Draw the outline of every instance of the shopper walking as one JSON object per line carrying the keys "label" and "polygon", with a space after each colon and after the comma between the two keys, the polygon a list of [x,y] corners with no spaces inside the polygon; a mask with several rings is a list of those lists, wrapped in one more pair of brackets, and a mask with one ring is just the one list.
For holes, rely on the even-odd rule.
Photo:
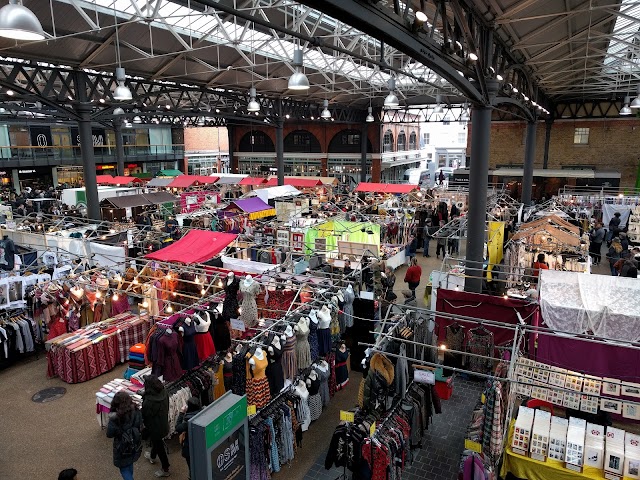
{"label": "shopper walking", "polygon": [[612,240],[607,256],[609,263],[612,276],[618,276],[618,272],[615,265],[622,256],[623,249],[619,238],[615,236]]}
{"label": "shopper walking", "polygon": [[589,236],[590,241],[589,250],[594,265],[598,265],[601,260],[601,255],[602,243],[604,242],[605,234],[604,226],[601,222],[597,222],[594,226],[590,231]]}
{"label": "shopper walking", "polygon": [[549,267],[547,263],[546,262],[546,258],[544,254],[543,253],[539,253],[537,257],[537,261],[533,263],[533,276],[536,282],[539,276],[540,270],[545,269],[549,269]]}
{"label": "shopper walking", "polygon": [[396,278],[393,267],[389,266],[385,266],[385,271],[382,275],[382,285],[385,293],[384,297],[386,301],[391,302],[397,298],[393,291],[395,284]]}
{"label": "shopper walking", "polygon": [[609,245],[611,241],[614,237],[617,237],[620,230],[621,219],[621,215],[619,212],[615,212],[613,217],[609,220],[608,231],[606,237]]}
{"label": "shopper walking", "polygon": [[107,427],[106,436],[113,439],[113,462],[115,466],[119,468],[123,480],[133,480],[134,463],[139,459],[142,451],[142,438],[141,434],[142,422],[142,418],[140,412],[136,409],[130,396],[127,392],[121,391],[115,394],[111,404],[111,410],[109,414],[109,421]]}
{"label": "shopper walking", "polygon": [[155,472],[155,477],[167,477],[170,475],[169,470],[170,465],[163,439],[169,434],[169,425],[168,421],[169,409],[169,399],[168,394],[162,382],[154,375],[150,375],[146,377],[144,385],[145,389],[142,406],[142,414],[145,430],[145,436],[148,436],[152,446],[151,451],[147,451],[144,456],[150,463],[154,464],[157,456],[161,462],[161,469]]}
{"label": "shopper walking", "polygon": [[430,257],[429,252],[429,246],[431,238],[432,230],[431,232],[432,222],[431,218],[427,218],[423,230],[423,257]]}
{"label": "shopper walking", "polygon": [[422,271],[420,266],[418,265],[417,258],[413,257],[410,261],[410,265],[405,274],[404,280],[408,285],[409,291],[410,289],[414,297],[416,296],[416,290],[420,282]]}
{"label": "shopper walking", "polygon": [[202,407],[200,400],[194,396],[188,399],[186,404],[182,409],[178,417],[176,427],[176,432],[180,434],[180,440],[182,447],[182,455],[186,460],[189,471],[189,479],[191,474],[190,465],[190,451],[188,431],[188,425],[190,420],[201,411]]}
{"label": "shopper walking", "polygon": [[[441,252],[444,259],[445,255],[445,250],[447,242],[447,238],[443,236],[437,237],[437,239],[436,257],[439,258]],[[445,221],[440,221],[440,230],[445,225]],[[441,233],[442,236],[445,233]]]}

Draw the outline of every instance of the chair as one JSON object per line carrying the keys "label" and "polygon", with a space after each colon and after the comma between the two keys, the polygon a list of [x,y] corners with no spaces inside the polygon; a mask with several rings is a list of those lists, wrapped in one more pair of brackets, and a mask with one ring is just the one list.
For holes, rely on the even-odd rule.
{"label": "chair", "polygon": [[545,408],[549,410],[552,416],[553,416],[554,410],[553,404],[549,402],[538,399],[530,399],[529,401],[528,399],[526,406],[530,408],[536,409],[537,408]]}

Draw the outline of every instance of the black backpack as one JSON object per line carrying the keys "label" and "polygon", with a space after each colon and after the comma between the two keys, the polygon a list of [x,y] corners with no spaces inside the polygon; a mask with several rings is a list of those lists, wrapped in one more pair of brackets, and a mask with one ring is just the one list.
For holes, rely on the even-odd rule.
{"label": "black backpack", "polygon": [[138,428],[132,427],[123,432],[120,439],[119,452],[123,457],[134,456],[142,447],[141,436]]}

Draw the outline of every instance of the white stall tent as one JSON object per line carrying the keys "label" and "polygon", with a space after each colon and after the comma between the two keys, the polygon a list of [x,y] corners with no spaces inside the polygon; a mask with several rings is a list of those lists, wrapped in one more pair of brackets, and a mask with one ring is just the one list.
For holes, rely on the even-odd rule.
{"label": "white stall tent", "polygon": [[553,330],[576,334],[583,334],[589,331],[598,336],[628,342],[636,342],[640,340],[640,279],[549,270],[540,270],[540,301],[542,316],[547,326]]}

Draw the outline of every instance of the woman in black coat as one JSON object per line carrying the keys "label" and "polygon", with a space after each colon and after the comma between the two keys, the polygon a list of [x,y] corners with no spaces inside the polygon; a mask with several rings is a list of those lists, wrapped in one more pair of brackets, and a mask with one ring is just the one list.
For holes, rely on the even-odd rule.
{"label": "woman in black coat", "polygon": [[200,400],[195,397],[191,397],[183,408],[177,419],[176,432],[181,434],[182,450],[182,456],[185,458],[190,472],[190,454],[188,428],[189,421],[201,411],[202,407]]}
{"label": "woman in black coat", "polygon": [[113,462],[115,466],[119,468],[123,480],[133,480],[134,463],[139,459],[142,451],[142,440],[141,436],[142,420],[141,412],[137,411],[129,394],[122,391],[116,393],[112,402],[106,434],[108,438],[113,438]]}
{"label": "woman in black coat", "polygon": [[149,460],[151,464],[155,463],[156,456],[160,458],[162,469],[155,472],[155,477],[169,477],[169,466],[170,466],[163,439],[169,434],[169,422],[168,418],[169,408],[169,399],[168,394],[162,382],[155,375],[150,375],[146,377],[144,386],[145,390],[143,398],[142,409],[142,415],[145,429],[145,433],[151,442],[152,448],[150,452],[145,452],[145,458]]}

